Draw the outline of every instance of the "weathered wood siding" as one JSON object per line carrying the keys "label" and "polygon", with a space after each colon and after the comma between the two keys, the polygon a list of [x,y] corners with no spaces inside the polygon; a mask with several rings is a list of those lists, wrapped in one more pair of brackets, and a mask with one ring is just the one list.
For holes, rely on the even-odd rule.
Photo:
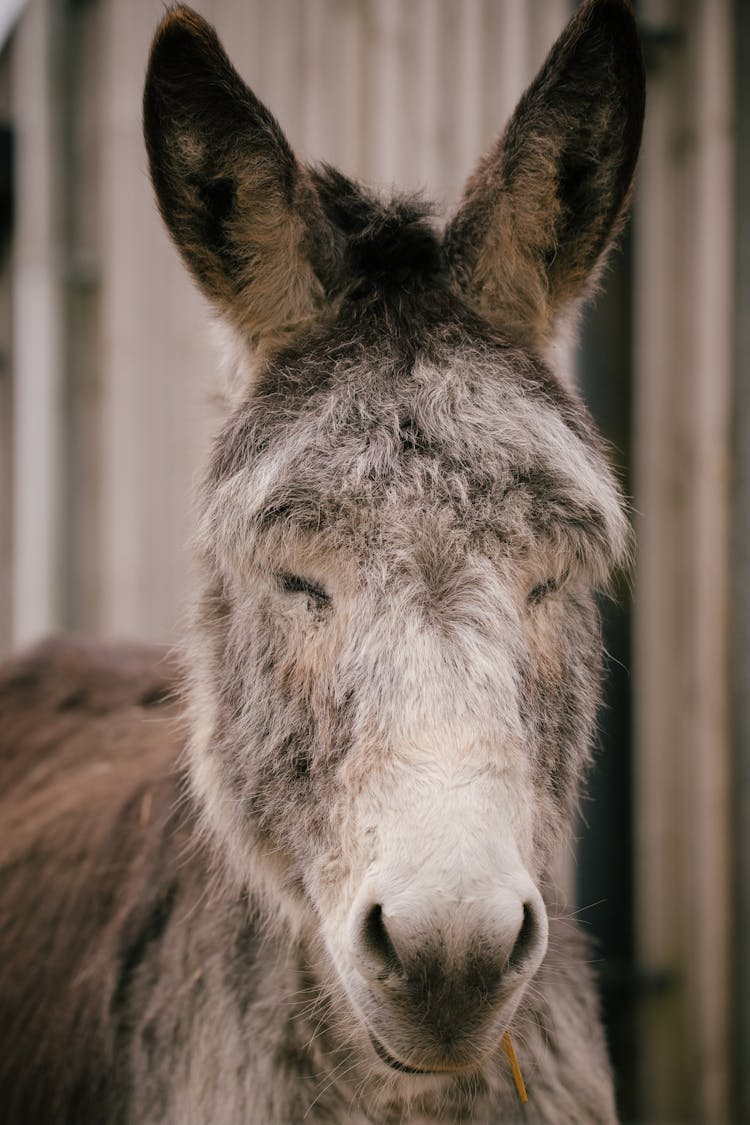
{"label": "weathered wood siding", "polygon": [[645,0],[641,15],[654,29],[648,111],[635,226],[635,500],[638,555],[635,579],[634,691],[635,695],[634,783],[637,955],[646,988],[639,1027],[640,1097],[647,1121],[733,1121],[728,1101],[729,939],[730,908],[728,630],[730,482],[730,407],[733,372],[734,133],[732,71],[732,12],[729,0]]}

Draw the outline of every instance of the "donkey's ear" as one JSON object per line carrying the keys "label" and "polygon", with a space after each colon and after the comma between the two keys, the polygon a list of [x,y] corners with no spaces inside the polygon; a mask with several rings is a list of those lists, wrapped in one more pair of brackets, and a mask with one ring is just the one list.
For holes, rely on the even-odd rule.
{"label": "donkey's ear", "polygon": [[467,183],[460,208],[445,232],[445,255],[456,284],[487,318],[521,341],[542,349],[552,340],[560,317],[590,290],[626,211],[641,136],[645,97],[645,75],[637,30],[628,0],[587,0],[578,10],[551,51],[539,75],[522,98],[506,130]]}
{"label": "donkey's ear", "polygon": [[191,9],[181,6],[171,9],[158,28],[151,51],[144,93],[144,131],[153,182],[161,213],[185,261],[205,293],[240,330],[254,340],[283,336],[314,316],[325,304],[335,267],[333,237],[308,174],[295,157],[275,119],[240,79],[224,52],[213,29]]}

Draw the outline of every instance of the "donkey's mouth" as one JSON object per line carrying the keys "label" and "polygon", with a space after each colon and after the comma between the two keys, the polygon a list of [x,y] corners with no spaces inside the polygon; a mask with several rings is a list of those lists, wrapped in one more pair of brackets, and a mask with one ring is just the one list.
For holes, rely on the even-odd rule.
{"label": "donkey's mouth", "polygon": [[460,1064],[419,1068],[404,1063],[394,1057],[373,1034],[369,1032],[370,1039],[373,1047],[380,1060],[394,1070],[404,1074],[415,1075],[457,1074],[465,1072],[476,1068]]}
{"label": "donkey's mouth", "polygon": [[373,1047],[379,1058],[391,1068],[402,1073],[411,1074],[427,1074],[431,1072],[407,1065],[394,1058],[376,1038],[370,1031],[370,1039]]}

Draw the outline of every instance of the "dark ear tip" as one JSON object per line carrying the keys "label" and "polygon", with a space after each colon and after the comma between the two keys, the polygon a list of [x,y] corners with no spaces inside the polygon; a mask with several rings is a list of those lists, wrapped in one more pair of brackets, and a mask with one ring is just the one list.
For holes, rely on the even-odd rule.
{"label": "dark ear tip", "polygon": [[634,9],[631,0],[583,0],[578,9],[578,13],[584,18],[605,18],[620,15],[626,15],[635,23]]}
{"label": "dark ear tip", "polygon": [[169,8],[165,14],[157,28],[154,40],[155,44],[175,32],[189,32],[195,34],[204,34],[212,31],[210,24],[194,10],[186,5],[178,4]]}
{"label": "dark ear tip", "polygon": [[576,11],[570,26],[572,43],[581,43],[601,44],[602,37],[611,44],[620,78],[629,88],[634,107],[645,99],[645,66],[637,21],[631,0],[585,0]]}
{"label": "dark ear tip", "polygon": [[606,44],[609,49],[610,64],[617,88],[627,107],[626,144],[629,155],[624,164],[624,171],[628,178],[632,176],[639,148],[645,112],[646,88],[646,71],[638,25],[631,0],[583,0],[571,22],[571,45],[574,53],[590,52],[592,57],[606,59],[601,48]]}
{"label": "dark ear tip", "polygon": [[632,3],[628,0],[584,0],[576,11],[572,21],[573,26],[577,24],[583,33],[590,32],[604,31],[612,36],[623,35],[629,40],[638,39],[637,23]]}
{"label": "dark ear tip", "polygon": [[584,0],[576,15],[585,31],[604,31],[617,42],[621,50],[632,50],[636,58],[641,56],[640,39],[634,10],[630,0]]}
{"label": "dark ear tip", "polygon": [[148,73],[150,77],[154,72],[155,67],[166,67],[167,72],[173,67],[179,70],[189,58],[195,65],[207,50],[212,54],[221,49],[213,27],[199,14],[186,5],[178,5],[169,8],[156,29],[150,53]]}
{"label": "dark ear tip", "polygon": [[156,126],[163,116],[186,120],[205,111],[213,90],[222,83],[245,89],[223,50],[214,29],[202,16],[186,5],[175,5],[167,10],[156,30],[149,55],[144,91],[144,122],[147,134]]}

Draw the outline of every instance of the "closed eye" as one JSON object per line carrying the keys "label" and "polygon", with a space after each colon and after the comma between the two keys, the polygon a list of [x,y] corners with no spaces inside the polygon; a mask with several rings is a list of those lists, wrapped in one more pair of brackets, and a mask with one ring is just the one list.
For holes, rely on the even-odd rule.
{"label": "closed eye", "polygon": [[545,597],[559,589],[559,582],[555,579],[548,579],[548,580],[535,586],[529,593],[527,598],[529,605],[535,605],[541,602]]}
{"label": "closed eye", "polygon": [[321,608],[330,604],[331,599],[325,590],[308,580],[293,574],[281,573],[277,575],[280,586],[284,593],[291,594],[304,594],[314,602],[317,608]]}

